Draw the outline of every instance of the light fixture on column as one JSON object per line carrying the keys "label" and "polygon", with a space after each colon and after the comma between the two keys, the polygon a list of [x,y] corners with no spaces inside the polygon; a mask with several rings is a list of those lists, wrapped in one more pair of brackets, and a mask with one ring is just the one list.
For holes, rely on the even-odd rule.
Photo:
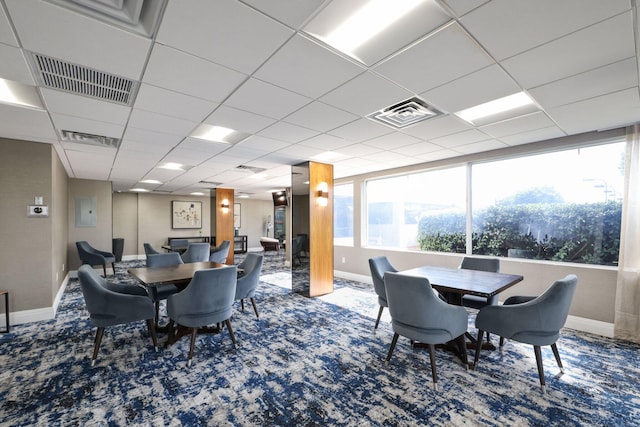
{"label": "light fixture on column", "polygon": [[226,214],[229,212],[229,203],[228,199],[224,199],[221,204],[221,208],[223,213]]}
{"label": "light fixture on column", "polygon": [[328,186],[326,182],[321,182],[318,187],[317,193],[316,194],[317,200],[317,204],[320,206],[327,206],[328,204],[328,196],[329,198],[328,190]]}

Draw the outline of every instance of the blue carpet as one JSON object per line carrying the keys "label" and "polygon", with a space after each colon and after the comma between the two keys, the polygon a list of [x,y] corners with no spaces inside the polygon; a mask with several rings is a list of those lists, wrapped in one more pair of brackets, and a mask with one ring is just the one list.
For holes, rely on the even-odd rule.
{"label": "blue carpet", "polygon": [[[373,331],[378,301],[370,285],[336,279],[336,292],[325,297],[309,299],[292,292],[290,274],[283,269],[281,257],[268,254],[256,300],[261,314],[257,321],[249,304],[244,314],[237,305],[232,320],[239,347],[235,350],[227,333],[199,335],[192,367],[187,369],[188,337],[155,353],[144,322],[107,328],[95,368],[89,365],[95,330],[89,323],[77,281],[69,281],[55,320],[15,326],[10,334],[0,335],[0,425],[19,426],[149,425],[153,426],[204,425],[272,426],[357,425],[404,426],[414,425],[569,426],[596,425],[619,426],[637,425],[640,414],[640,346],[564,329],[558,344],[566,372],[561,377],[550,349],[543,348],[548,394],[541,395],[532,347],[509,341],[502,351],[483,351],[477,371],[466,371],[454,355],[440,349],[436,353],[440,392],[432,390],[428,351],[412,348],[407,340],[400,339],[390,364],[384,362],[393,335],[386,311],[378,331]],[[115,280],[132,284],[125,269],[140,262],[120,262]]]}

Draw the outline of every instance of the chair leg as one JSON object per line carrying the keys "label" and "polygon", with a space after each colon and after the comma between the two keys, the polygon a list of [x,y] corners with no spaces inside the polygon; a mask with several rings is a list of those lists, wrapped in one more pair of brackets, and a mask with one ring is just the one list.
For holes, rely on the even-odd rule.
{"label": "chair leg", "polygon": [[551,346],[553,353],[559,368],[560,368],[561,373],[565,374],[564,373],[564,370],[560,357],[557,347],[556,343],[553,343]]}
{"label": "chair leg", "polygon": [[226,318],[225,323],[228,329],[234,347],[237,347],[237,344],[233,330],[229,319],[227,319]]}
{"label": "chair leg", "polygon": [[190,347],[187,366],[190,367],[191,365],[193,355],[195,346],[195,342],[197,333],[197,328],[192,328],[191,339]]}
{"label": "chair leg", "polygon": [[107,277],[106,268],[106,264],[103,264],[104,277],[106,278]]}
{"label": "chair leg", "polygon": [[384,307],[382,306],[380,306],[378,314],[375,325],[374,329],[377,329],[379,324],[380,319],[383,312]]}
{"label": "chair leg", "polygon": [[437,392],[438,386],[436,370],[435,351],[435,347],[432,343],[428,345],[429,350],[431,367],[432,372],[432,376],[434,388]]}
{"label": "chair leg", "polygon": [[546,386],[545,382],[543,366],[542,362],[541,347],[539,346],[534,346],[534,350],[536,359],[537,367],[539,375],[540,381],[541,386],[543,394],[546,393]]}
{"label": "chair leg", "polygon": [[253,308],[257,318],[259,319],[259,316],[257,306],[253,297],[250,297],[250,300],[252,304]]}
{"label": "chair leg", "polygon": [[390,348],[386,359],[388,363],[389,360],[390,361],[391,358],[398,339],[399,335],[398,333],[394,333],[394,334]]}
{"label": "chair leg", "polygon": [[466,338],[466,334],[463,334],[456,338],[456,341],[460,351],[462,360],[465,366],[465,369],[468,369],[469,366],[468,359],[466,341],[465,336]]}
{"label": "chair leg", "polygon": [[157,299],[155,302],[155,319],[154,323],[156,328],[158,327],[159,323],[159,302]]}
{"label": "chair leg", "polygon": [[94,366],[96,361],[99,350],[100,345],[103,337],[105,327],[98,327],[95,338],[94,343],[94,347],[92,359],[91,364],[91,366]]}
{"label": "chair leg", "polygon": [[500,339],[499,346],[502,347],[503,347],[504,343],[504,337],[501,336]]}
{"label": "chair leg", "polygon": [[112,267],[114,276],[116,275],[116,272],[115,263],[112,263]]}
{"label": "chair leg", "polygon": [[[476,347],[474,358],[473,369],[476,369],[478,364],[480,351],[482,346],[483,345],[478,344]],[[477,343],[482,343],[482,338],[484,335],[484,331],[480,330],[478,332],[478,338]]]}
{"label": "chair leg", "polygon": [[155,351],[157,352],[158,350],[158,343],[157,339],[156,330],[153,319],[147,319],[147,325],[151,336]]}
{"label": "chair leg", "polygon": [[239,300],[241,301],[241,309],[243,313],[245,309],[244,304],[244,299]]}
{"label": "chair leg", "polygon": [[174,338],[175,340],[174,322],[171,318],[167,326],[168,332],[168,342],[173,342]]}

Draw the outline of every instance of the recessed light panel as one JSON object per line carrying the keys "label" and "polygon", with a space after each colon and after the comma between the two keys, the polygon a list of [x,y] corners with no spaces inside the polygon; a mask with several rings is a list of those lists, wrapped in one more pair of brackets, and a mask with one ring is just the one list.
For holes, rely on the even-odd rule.
{"label": "recessed light panel", "polygon": [[468,122],[476,126],[484,125],[528,114],[539,110],[539,108],[532,98],[524,92],[520,92],[475,106],[455,113],[459,117]]}
{"label": "recessed light panel", "polygon": [[304,31],[341,52],[367,65],[373,64],[413,42],[451,20],[450,16],[433,0],[358,0],[354,1],[334,0],[325,8],[305,27]]}
{"label": "recessed light panel", "polygon": [[250,134],[241,132],[228,128],[220,126],[216,126],[205,124],[200,124],[190,136],[194,138],[201,139],[213,142],[217,142],[229,144],[235,144],[247,138]]}

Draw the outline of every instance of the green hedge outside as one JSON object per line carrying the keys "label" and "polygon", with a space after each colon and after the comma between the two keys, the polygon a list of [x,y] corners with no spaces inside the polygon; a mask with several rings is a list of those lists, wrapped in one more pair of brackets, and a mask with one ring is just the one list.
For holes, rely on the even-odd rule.
{"label": "green hedge outside", "polygon": [[[545,260],[605,265],[617,265],[619,252],[621,217],[621,203],[613,201],[599,203],[577,204],[556,203],[551,204],[495,205],[475,215],[474,219],[472,239],[474,254],[507,257],[510,249],[513,257],[514,250],[519,250],[517,256]],[[429,216],[424,216],[420,219],[418,229],[418,243],[421,250],[466,253],[465,215],[461,213]]]}

